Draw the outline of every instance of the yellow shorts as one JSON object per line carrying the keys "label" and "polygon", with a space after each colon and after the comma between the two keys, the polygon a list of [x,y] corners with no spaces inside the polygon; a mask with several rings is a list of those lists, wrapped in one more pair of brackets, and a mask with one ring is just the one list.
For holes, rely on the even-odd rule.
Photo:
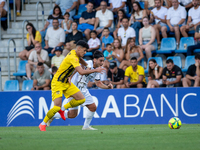
{"label": "yellow shorts", "polygon": [[52,81],[51,85],[52,93],[52,101],[53,101],[57,98],[62,97],[63,95],[63,93],[66,98],[70,97],[70,96],[75,94],[76,93],[80,91],[71,81],[71,85],[68,83],[63,83],[59,81]]}

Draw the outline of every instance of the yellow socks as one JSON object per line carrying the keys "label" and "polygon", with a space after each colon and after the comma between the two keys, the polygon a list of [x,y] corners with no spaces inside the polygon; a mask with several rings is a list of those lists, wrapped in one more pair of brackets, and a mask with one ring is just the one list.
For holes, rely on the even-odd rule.
{"label": "yellow socks", "polygon": [[72,99],[71,101],[64,105],[65,110],[66,109],[75,107],[80,105],[84,103],[85,101],[85,97],[84,99],[78,100]]}
{"label": "yellow socks", "polygon": [[61,109],[62,108],[58,106],[54,106],[53,108],[49,110],[43,121],[46,123]]}

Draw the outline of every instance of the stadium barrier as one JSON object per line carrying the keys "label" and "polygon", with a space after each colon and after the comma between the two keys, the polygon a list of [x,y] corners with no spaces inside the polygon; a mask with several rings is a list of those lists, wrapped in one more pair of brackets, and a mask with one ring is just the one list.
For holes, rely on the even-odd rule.
{"label": "stadium barrier", "polygon": [[[94,125],[122,125],[145,124],[166,124],[167,126],[168,120],[172,117],[177,116],[181,119],[182,123],[200,123],[200,88],[158,88],[154,89],[128,89],[100,90],[90,90],[90,92],[98,106],[95,114],[91,124]],[[0,98],[1,96],[0,105],[0,126],[38,126],[44,117],[47,112],[53,105],[51,98],[51,91],[30,91],[26,92],[0,92]],[[83,125],[87,109],[86,107],[79,109],[79,115],[74,119],[67,119],[64,121],[61,119],[55,119],[52,123],[52,125]],[[66,99],[63,98],[63,104],[66,104]]]}

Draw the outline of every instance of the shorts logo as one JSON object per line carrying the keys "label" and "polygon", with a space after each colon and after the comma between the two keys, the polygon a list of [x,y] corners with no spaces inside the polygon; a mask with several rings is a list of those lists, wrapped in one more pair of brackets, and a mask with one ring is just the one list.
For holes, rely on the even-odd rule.
{"label": "shorts logo", "polygon": [[56,91],[56,94],[60,94],[60,91]]}

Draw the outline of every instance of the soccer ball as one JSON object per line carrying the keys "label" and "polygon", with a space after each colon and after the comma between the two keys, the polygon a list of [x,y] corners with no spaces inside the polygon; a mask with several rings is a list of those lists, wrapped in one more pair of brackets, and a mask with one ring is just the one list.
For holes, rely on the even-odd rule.
{"label": "soccer ball", "polygon": [[181,127],[181,123],[182,124],[180,119],[176,117],[174,117],[170,119],[168,123],[169,128],[172,129],[179,129]]}

